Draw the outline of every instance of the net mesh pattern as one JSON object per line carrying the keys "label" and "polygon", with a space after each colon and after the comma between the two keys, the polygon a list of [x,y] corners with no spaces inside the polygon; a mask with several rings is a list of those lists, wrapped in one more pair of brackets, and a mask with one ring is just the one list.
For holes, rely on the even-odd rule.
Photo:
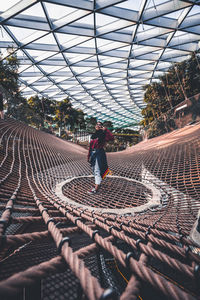
{"label": "net mesh pattern", "polygon": [[[129,181],[123,178],[114,178],[110,177],[103,181],[101,186],[100,193],[95,194],[91,197],[88,196],[88,192],[93,184],[94,180],[93,178],[84,177],[82,178],[76,178],[69,182],[64,185],[62,190],[64,195],[68,198],[78,203],[93,207],[106,208],[120,208],[133,207],[141,205],[148,201],[148,196],[151,197],[151,191],[139,182]],[[79,197],[81,193],[81,198]]]}
{"label": "net mesh pattern", "polygon": [[[108,154],[108,164],[114,175],[105,179],[98,194],[89,196],[87,193],[94,181],[91,168],[87,161],[87,151],[78,145],[64,141],[56,137],[34,129],[14,120],[0,120],[0,248],[0,299],[122,299],[149,299],[149,295],[154,299],[198,299],[200,282],[200,267],[199,244],[191,238],[191,233],[196,227],[200,205],[199,198],[200,125],[189,126],[161,137],[146,141],[124,151]],[[160,202],[156,205],[147,207],[140,211],[130,211],[151,202],[153,189],[159,192]],[[55,192],[57,187],[64,182],[62,194],[74,201],[75,205],[66,201]],[[94,208],[108,208],[109,212],[98,211]],[[126,213],[122,212],[126,207]]]}

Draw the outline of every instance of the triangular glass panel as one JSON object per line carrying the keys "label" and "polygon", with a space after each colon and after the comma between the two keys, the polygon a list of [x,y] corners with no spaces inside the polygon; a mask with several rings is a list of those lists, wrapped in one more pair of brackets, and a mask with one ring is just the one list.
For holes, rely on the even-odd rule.
{"label": "triangular glass panel", "polygon": [[42,18],[43,18],[44,21],[46,21],[46,17],[42,7],[41,4],[42,3],[37,3],[35,4],[29,8],[25,10],[20,14],[19,15],[20,17],[23,13],[23,15],[30,16],[36,16]]}
{"label": "triangular glass panel", "polygon": [[8,26],[9,29],[15,37],[20,43],[26,44],[31,42],[35,40],[40,38],[41,36],[46,35],[46,32],[42,31],[34,30],[35,29],[30,29],[18,27]]}
{"label": "triangular glass panel", "polygon": [[95,43],[94,39],[91,39],[78,45],[78,47],[89,48],[95,48]]}
{"label": "triangular glass panel", "polygon": [[97,44],[98,50],[100,53],[103,52],[110,51],[116,49],[123,48],[121,47],[125,47],[128,45],[125,43],[118,42],[112,41],[108,41],[110,42],[106,44],[99,47],[98,45],[98,41],[97,39]]}
{"label": "triangular glass panel", "polygon": [[173,19],[178,20],[181,15],[184,11],[184,9],[180,9],[182,10],[175,11],[171,13],[165,15],[165,17]]}
{"label": "triangular glass panel", "polygon": [[66,34],[60,33],[56,33],[56,35],[58,39],[59,44],[63,46],[65,49],[73,47],[79,44],[91,39],[90,37],[86,37],[77,35]]}
{"label": "triangular glass panel", "polygon": [[37,42],[37,44],[46,45],[55,45],[57,46],[55,39],[52,33],[50,33],[45,36],[32,43],[32,45],[36,44]]}
{"label": "triangular glass panel", "polygon": [[93,28],[94,24],[94,18],[93,14],[89,14],[88,16],[85,16],[76,21],[71,24],[74,26],[79,25],[81,28],[82,24],[84,28],[84,25],[92,26]]}
{"label": "triangular glass panel", "polygon": [[71,67],[73,71],[77,74],[80,74],[94,70],[94,67],[79,67],[73,66]]}
{"label": "triangular glass panel", "polygon": [[56,52],[49,51],[45,51],[35,50],[26,49],[26,52],[30,55],[32,56],[35,61],[39,61],[47,58],[51,56],[56,54]]}
{"label": "triangular glass panel", "polygon": [[53,66],[43,65],[39,65],[41,69],[44,69],[42,70],[46,73],[53,73],[63,68],[59,66]]}
{"label": "triangular glass panel", "polygon": [[17,3],[20,1],[18,0],[10,0],[8,1],[2,1],[1,6],[1,11],[5,11],[9,9]]}
{"label": "triangular glass panel", "polygon": [[99,13],[96,13],[95,16],[96,23],[96,27],[99,28],[110,24],[120,19],[117,19],[119,18],[114,17]]}
{"label": "triangular glass panel", "polygon": [[142,3],[143,1],[144,0],[140,0],[134,1],[134,5],[132,0],[127,0],[127,1],[114,5],[117,7],[125,8],[131,10],[133,10],[134,7],[134,11],[139,11]]}
{"label": "triangular glass panel", "polygon": [[45,6],[48,14],[52,21],[53,22],[62,18],[72,13],[78,9],[76,9],[68,6],[62,5],[57,5],[54,3],[44,3]]}

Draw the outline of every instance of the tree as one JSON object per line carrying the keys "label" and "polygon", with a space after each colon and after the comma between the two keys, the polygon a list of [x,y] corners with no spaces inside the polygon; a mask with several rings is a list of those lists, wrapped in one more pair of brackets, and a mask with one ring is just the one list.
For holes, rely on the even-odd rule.
{"label": "tree", "polygon": [[86,131],[89,133],[93,133],[95,130],[95,126],[97,122],[97,119],[94,117],[87,117],[85,121],[86,123]]}
{"label": "tree", "polygon": [[38,95],[34,96],[33,96],[28,99],[28,104],[31,110],[29,117],[29,120],[32,125],[34,125],[39,128],[40,127],[44,127],[44,117],[45,115],[44,110],[43,99],[40,99]]}
{"label": "tree", "polygon": [[113,125],[112,121],[104,121],[103,124],[103,126],[107,128],[112,131],[113,129]]}
{"label": "tree", "polygon": [[86,129],[85,119],[85,115],[82,110],[78,109],[77,110],[73,108],[72,108],[69,120],[70,125],[72,130],[79,129],[79,130],[84,129]]}
{"label": "tree", "polygon": [[57,124],[60,129],[61,132],[63,128],[64,130],[65,128],[69,123],[70,126],[70,117],[72,114],[72,106],[69,98],[67,98],[57,103],[56,107],[54,120]]}
{"label": "tree", "polygon": [[145,91],[144,100],[148,105],[142,110],[142,114],[144,117],[140,124],[144,126],[151,126],[149,133],[151,137],[159,135],[169,131],[176,126],[171,116],[170,109],[182,102],[184,100],[196,94],[200,93],[200,59],[197,53],[194,52],[189,59],[171,66],[166,74],[160,77],[160,81],[145,86]]}
{"label": "tree", "polygon": [[0,83],[1,87],[4,97],[7,101],[7,114],[13,116],[13,117],[17,117],[18,106],[21,102],[21,96],[19,91],[18,80],[19,75],[18,74],[19,62],[17,58],[16,53],[14,53],[12,48],[8,48],[10,49],[7,49],[9,56],[4,59],[3,60],[0,56]]}

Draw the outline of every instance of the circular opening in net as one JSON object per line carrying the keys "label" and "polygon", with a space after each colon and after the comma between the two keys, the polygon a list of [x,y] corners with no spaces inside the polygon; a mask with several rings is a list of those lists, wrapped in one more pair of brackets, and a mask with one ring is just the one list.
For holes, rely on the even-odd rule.
{"label": "circular opening in net", "polygon": [[94,177],[80,177],[71,179],[71,180],[63,185],[62,190],[63,195],[69,199],[79,204],[97,208],[116,208],[120,209],[125,208],[131,208],[135,207],[140,206],[147,203],[152,197],[152,191],[143,184],[137,181],[129,179],[117,177],[107,177],[103,181],[99,190],[96,194],[89,195],[88,192],[94,184]]}

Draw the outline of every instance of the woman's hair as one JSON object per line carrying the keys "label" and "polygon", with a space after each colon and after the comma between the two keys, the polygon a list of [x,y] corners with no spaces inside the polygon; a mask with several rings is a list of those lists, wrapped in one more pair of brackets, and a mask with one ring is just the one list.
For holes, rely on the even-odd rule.
{"label": "woman's hair", "polygon": [[92,134],[91,139],[96,139],[97,137],[100,144],[104,142],[105,138],[105,134],[104,130],[98,129],[100,130],[96,130],[94,134]]}

